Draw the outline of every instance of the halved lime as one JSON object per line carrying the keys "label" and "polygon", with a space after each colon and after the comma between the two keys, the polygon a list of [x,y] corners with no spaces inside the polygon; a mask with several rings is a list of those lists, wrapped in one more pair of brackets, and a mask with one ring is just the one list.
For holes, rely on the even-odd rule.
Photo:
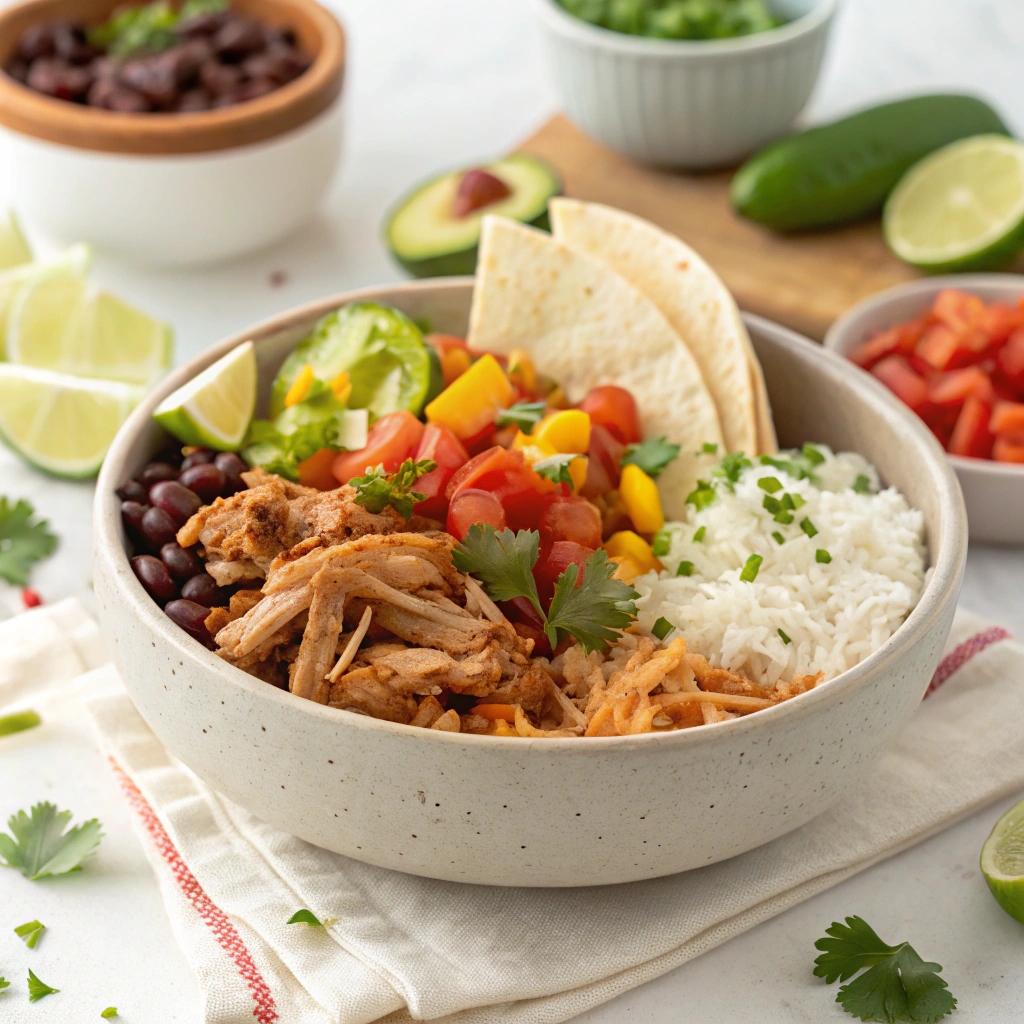
{"label": "halved lime", "polygon": [[1002,816],[983,846],[980,861],[981,869],[996,900],[1004,910],[1019,921],[1024,922],[1024,801],[1021,801]]}
{"label": "halved lime", "polygon": [[906,173],[891,194],[884,209],[883,228],[887,243],[897,256],[916,267],[931,272],[995,269],[1008,263],[1024,245],[1024,144],[1001,135],[979,135],[951,143],[921,160]]}
{"label": "halved lime", "polygon": [[20,455],[34,466],[55,475],[74,478],[90,477],[96,473],[116,432],[144,393],[141,388],[120,382],[80,378],[34,367],[6,363],[0,365],[0,436]]}
{"label": "halved lime", "polygon": [[247,341],[234,349],[166,398],[154,411],[154,419],[185,444],[205,446],[221,450],[235,450],[241,446],[255,409],[257,378],[257,368],[253,342]]}
{"label": "halved lime", "polygon": [[8,211],[6,220],[0,220],[0,271],[11,267],[32,262],[32,252],[20,229],[18,222],[13,211]]}

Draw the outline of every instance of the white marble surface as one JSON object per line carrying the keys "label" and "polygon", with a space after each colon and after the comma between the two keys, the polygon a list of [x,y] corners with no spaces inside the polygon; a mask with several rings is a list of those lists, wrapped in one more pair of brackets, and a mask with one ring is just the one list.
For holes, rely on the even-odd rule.
{"label": "white marble surface", "polygon": [[[347,99],[350,128],[344,166],[320,218],[278,248],[229,265],[199,271],[157,274],[97,259],[95,280],[175,324],[180,362],[227,334],[292,305],[346,288],[399,278],[378,240],[384,210],[402,190],[434,170],[502,152],[540,125],[557,104],[546,80],[529,4],[523,0],[332,0],[349,29],[352,57]],[[1024,965],[1024,930],[994,905],[976,868],[977,852],[1006,800],[656,981],[584,1016],[588,1024],[702,1021],[708,1024],[850,1020],[833,1004],[834,992],[812,977],[813,942],[833,919],[859,912],[890,940],[909,939],[927,959],[939,960],[960,1003],[955,1020],[992,1024],[1019,1019]],[[132,831],[127,810],[89,741],[75,727],[55,725],[0,756],[0,818],[35,799],[49,799],[105,821],[104,851],[85,875],[62,883],[31,885],[12,873],[0,873],[0,974],[22,979],[27,965],[65,993],[36,1005],[2,995],[5,1020],[74,1023],[95,1018],[102,1007],[116,1002],[125,1021],[198,1023],[199,991],[170,933],[150,871]],[[1019,55],[1024,44],[1024,7],[1016,0],[846,0],[822,81],[807,116],[815,120],[910,91],[968,88],[992,99],[1017,131],[1024,131]],[[43,478],[0,449],[0,494],[29,498],[63,538],[59,554],[37,570],[33,583],[48,601],[74,593],[89,600],[90,487]],[[1024,551],[971,549],[963,604],[1024,636]],[[10,932],[12,925],[37,916],[52,928],[33,955]],[[281,270],[288,276],[284,286],[271,287],[270,275]]]}

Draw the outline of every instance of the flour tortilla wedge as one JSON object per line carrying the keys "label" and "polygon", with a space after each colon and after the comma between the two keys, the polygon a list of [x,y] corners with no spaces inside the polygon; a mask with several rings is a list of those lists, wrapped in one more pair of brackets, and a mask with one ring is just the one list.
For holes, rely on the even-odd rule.
{"label": "flour tortilla wedge", "polygon": [[723,444],[716,408],[695,359],[653,302],[607,266],[571,250],[543,232],[500,217],[487,216],[483,222],[468,340],[472,348],[503,353],[519,348],[530,353],[538,370],[561,384],[570,400],[578,403],[593,386],[615,383],[631,391],[638,404],[644,437],[664,436],[681,446],[680,454],[657,478],[666,517],[678,518],[685,514],[685,500],[697,481],[703,464],[695,454],[705,442]]}
{"label": "flour tortilla wedge", "polygon": [[777,447],[761,371],[737,307],[727,288],[710,266],[685,243],[647,221],[615,208],[559,197],[550,202],[549,209],[554,237],[577,252],[601,261],[645,294],[661,311],[696,359],[717,408],[727,450],[750,453],[773,453]]}

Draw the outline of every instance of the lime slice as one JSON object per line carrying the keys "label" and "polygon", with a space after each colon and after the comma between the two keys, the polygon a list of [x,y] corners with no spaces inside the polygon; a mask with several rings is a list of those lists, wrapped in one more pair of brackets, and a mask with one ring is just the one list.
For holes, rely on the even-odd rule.
{"label": "lime slice", "polygon": [[0,436],[20,455],[36,467],[58,476],[77,478],[89,477],[96,473],[116,432],[142,396],[142,388],[120,382],[79,378],[38,368],[8,363],[0,365]]}
{"label": "lime slice", "polygon": [[257,378],[257,368],[253,342],[247,341],[234,349],[166,398],[154,411],[154,419],[185,444],[206,446],[221,450],[235,450],[241,446],[255,409]]}
{"label": "lime slice", "polygon": [[77,245],[68,249],[62,256],[51,262],[44,264],[30,263],[19,265],[0,271],[0,358],[5,358],[5,341],[11,306],[24,285],[40,276],[61,276],[81,279],[87,271],[91,260],[91,252],[88,246]]}
{"label": "lime slice", "polygon": [[1013,917],[1024,924],[1024,800],[1006,812],[998,822],[982,848],[980,866],[989,887],[1000,906]]}
{"label": "lime slice", "polygon": [[32,254],[27,242],[24,237],[13,211],[8,211],[6,222],[0,220],[0,270],[32,262]]}
{"label": "lime slice", "polygon": [[886,203],[882,227],[888,244],[896,256],[921,269],[934,272],[992,269],[1008,263],[1024,245],[1024,144],[1000,135],[979,135],[952,143],[932,153],[912,167],[900,181]]}

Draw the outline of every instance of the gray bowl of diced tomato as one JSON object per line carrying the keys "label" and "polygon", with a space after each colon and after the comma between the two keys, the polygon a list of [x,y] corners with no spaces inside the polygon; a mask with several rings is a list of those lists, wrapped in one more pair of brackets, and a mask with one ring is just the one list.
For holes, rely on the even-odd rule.
{"label": "gray bowl of diced tomato", "polygon": [[865,300],[836,320],[825,337],[825,344],[880,380],[926,423],[949,454],[965,495],[971,540],[1007,544],[1024,544],[1024,274],[975,274],[927,278],[891,288]]}

